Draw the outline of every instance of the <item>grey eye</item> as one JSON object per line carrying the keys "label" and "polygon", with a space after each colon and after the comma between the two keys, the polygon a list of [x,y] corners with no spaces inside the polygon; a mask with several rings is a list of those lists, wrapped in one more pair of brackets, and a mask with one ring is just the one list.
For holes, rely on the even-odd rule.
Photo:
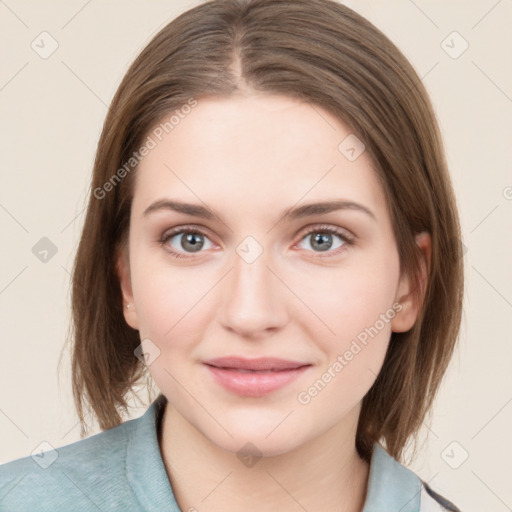
{"label": "grey eye", "polygon": [[[192,253],[201,251],[204,246],[206,241],[211,243],[206,236],[201,233],[188,231],[172,235],[169,239],[170,244],[173,249],[179,252],[183,251]],[[175,246],[174,242],[177,238],[177,243]]]}
{"label": "grey eye", "polygon": [[[341,236],[334,233],[330,233],[317,230],[309,233],[304,237],[302,241],[311,240],[310,246],[312,247],[315,252],[323,252],[327,251],[331,249],[336,249],[342,246],[346,243],[341,237]],[[332,240],[336,238],[341,242],[336,245]]]}

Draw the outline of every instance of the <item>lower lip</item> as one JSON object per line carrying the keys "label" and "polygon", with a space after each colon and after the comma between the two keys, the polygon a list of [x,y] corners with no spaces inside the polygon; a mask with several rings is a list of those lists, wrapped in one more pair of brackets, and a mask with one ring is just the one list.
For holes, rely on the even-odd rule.
{"label": "lower lip", "polygon": [[259,397],[277,390],[289,384],[303,374],[310,366],[305,366],[295,369],[288,370],[272,371],[243,372],[233,369],[225,369],[206,365],[216,381],[227,390],[241,396]]}

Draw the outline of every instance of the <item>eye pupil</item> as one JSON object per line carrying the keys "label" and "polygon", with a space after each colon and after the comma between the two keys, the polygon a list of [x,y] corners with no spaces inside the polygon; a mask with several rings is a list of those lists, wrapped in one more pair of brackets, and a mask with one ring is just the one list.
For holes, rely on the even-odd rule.
{"label": "eye pupil", "polygon": [[[203,235],[198,233],[188,233],[186,236],[182,237],[182,248],[186,250],[191,249],[193,253],[198,251],[202,248],[204,244],[204,240],[202,240]],[[198,241],[198,237],[200,237],[199,239]],[[189,247],[186,246],[189,245]]]}
{"label": "eye pupil", "polygon": [[332,244],[332,235],[327,233],[316,233],[313,239],[312,247],[314,247],[320,250],[321,251],[325,251],[331,248]]}
{"label": "eye pupil", "polygon": [[[186,231],[184,230],[179,233],[169,236],[168,239],[178,238],[179,242],[177,240],[180,250],[174,251],[175,253],[183,251],[186,253],[196,253],[201,251],[205,245],[207,236],[200,232],[196,231]],[[345,245],[347,242],[341,235],[336,232],[331,232],[328,228],[310,232],[303,240],[310,239],[310,247],[317,252],[329,252],[334,244],[334,237],[342,238],[341,246]]]}

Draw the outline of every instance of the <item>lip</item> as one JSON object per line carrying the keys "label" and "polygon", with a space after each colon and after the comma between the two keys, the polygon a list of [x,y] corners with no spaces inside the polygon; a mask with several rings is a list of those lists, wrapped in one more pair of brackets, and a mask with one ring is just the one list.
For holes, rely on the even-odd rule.
{"label": "lip", "polygon": [[229,391],[238,395],[257,397],[265,395],[284,387],[302,375],[311,365],[310,363],[274,358],[247,359],[238,357],[226,357],[208,360],[203,363],[216,382]]}

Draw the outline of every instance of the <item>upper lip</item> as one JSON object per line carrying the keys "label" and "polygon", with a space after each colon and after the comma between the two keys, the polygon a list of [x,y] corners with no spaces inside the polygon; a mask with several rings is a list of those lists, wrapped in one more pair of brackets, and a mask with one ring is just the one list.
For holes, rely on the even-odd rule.
{"label": "upper lip", "polygon": [[310,365],[310,363],[303,362],[270,357],[264,358],[249,359],[231,356],[211,359],[203,362],[205,364],[219,368],[236,369],[262,371],[274,371],[294,369]]}

